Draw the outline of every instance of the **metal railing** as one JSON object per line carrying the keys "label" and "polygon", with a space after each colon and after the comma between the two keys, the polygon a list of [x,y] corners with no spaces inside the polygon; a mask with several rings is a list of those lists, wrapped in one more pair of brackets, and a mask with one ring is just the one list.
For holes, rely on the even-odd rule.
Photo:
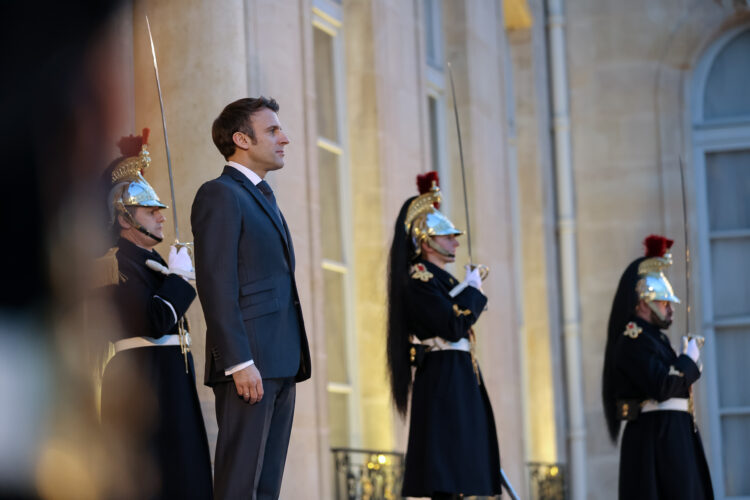
{"label": "metal railing", "polygon": [[530,490],[531,500],[567,500],[567,490],[566,469],[564,464],[558,463],[530,462],[527,465],[529,470]]}
{"label": "metal railing", "polygon": [[399,453],[374,450],[343,448],[332,448],[334,463],[334,483],[335,499],[340,500],[391,500],[400,498],[404,461],[403,454]]}

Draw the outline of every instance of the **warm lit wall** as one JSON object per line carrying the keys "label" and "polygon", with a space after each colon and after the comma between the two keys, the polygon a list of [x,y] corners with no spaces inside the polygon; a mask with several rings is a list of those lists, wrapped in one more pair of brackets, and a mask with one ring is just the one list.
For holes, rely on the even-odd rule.
{"label": "warm lit wall", "polygon": [[[399,1],[381,2],[345,2],[345,52],[347,76],[347,110],[352,186],[356,289],[356,310],[363,445],[368,448],[388,450],[398,448],[394,434],[394,419],[386,370],[385,338],[386,334],[386,292],[387,260],[395,217],[402,202],[412,193],[413,179],[422,168],[420,145],[419,103],[422,95],[417,85],[418,72],[414,13],[412,9],[405,10]],[[402,430],[400,421],[395,424]]]}
{"label": "warm lit wall", "polygon": [[[508,32],[512,55],[517,127],[522,249],[523,265],[521,275],[521,282],[525,328],[525,342],[527,421],[526,443],[529,462],[565,462],[564,386],[561,374],[562,358],[560,348],[559,301],[557,286],[556,240],[552,175],[551,143],[546,60],[546,48],[543,37],[544,23],[536,22],[526,29],[515,29]],[[539,20],[543,19],[540,2],[531,2],[531,9]]]}

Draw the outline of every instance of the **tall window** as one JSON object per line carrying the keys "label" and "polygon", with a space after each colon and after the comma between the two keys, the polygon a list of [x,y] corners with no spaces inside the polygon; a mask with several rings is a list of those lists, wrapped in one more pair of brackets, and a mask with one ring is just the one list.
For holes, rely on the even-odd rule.
{"label": "tall window", "polygon": [[442,0],[422,0],[423,6],[424,31],[425,35],[425,53],[428,65],[437,69],[442,69],[443,65],[443,47],[442,24]]}
{"label": "tall window", "polygon": [[427,113],[429,140],[430,168],[438,172],[441,180],[441,189],[443,193],[443,210],[448,213],[450,208],[448,195],[450,182],[447,155],[445,147],[445,116],[446,112],[445,89],[446,76],[444,68],[443,51],[442,10],[442,0],[422,0],[422,6],[424,41],[424,53],[426,64],[426,79]]}
{"label": "tall window", "polygon": [[351,206],[345,135],[342,61],[343,57],[340,34],[341,24],[341,2],[316,0],[313,9],[313,46],[316,102],[318,171],[324,296],[324,329],[326,337],[328,406],[330,442],[333,447],[358,446],[360,430],[359,408],[355,366],[356,352],[352,303],[353,289],[351,236]]}
{"label": "tall window", "polygon": [[693,97],[693,132],[701,242],[701,270],[705,330],[708,335],[705,355],[710,423],[711,461],[714,483],[719,498],[750,498],[750,386],[747,382],[747,362],[750,355],[750,93],[746,84],[750,78],[750,29],[744,28],[728,33],[710,48],[696,70]]}

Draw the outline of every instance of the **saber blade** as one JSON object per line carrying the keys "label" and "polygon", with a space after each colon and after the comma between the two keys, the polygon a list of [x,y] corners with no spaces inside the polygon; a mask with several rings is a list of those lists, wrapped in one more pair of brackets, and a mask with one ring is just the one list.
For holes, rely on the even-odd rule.
{"label": "saber blade", "polygon": [[170,149],[168,141],[167,129],[163,98],[161,88],[157,61],[156,52],[149,20],[146,14],[146,19],[147,27],[150,43],[156,82],[161,113],[166,153],[170,187],[171,201],[174,227],[176,240],[179,242],[179,228],[175,198],[174,184],[171,160]]}
{"label": "saber blade", "polygon": [[449,61],[447,64],[449,75],[453,104],[454,113],[456,125],[461,171],[461,172],[466,219],[466,226],[467,244],[469,263],[473,269],[473,263],[471,238],[470,219],[467,191],[467,185],[465,175],[465,168],[463,152],[459,117],[457,107],[455,88],[451,63]]}
{"label": "saber blade", "polygon": [[679,159],[679,164],[681,180],[682,198],[683,222],[685,253],[685,266],[686,298],[685,296],[686,306],[686,330],[689,335],[690,332],[690,317],[691,309],[690,290],[691,266],[690,253],[688,241],[688,222],[686,202],[686,194],[687,196],[685,181],[684,167],[681,156]]}
{"label": "saber blade", "polygon": [[500,471],[501,475],[501,480],[502,484],[505,488],[512,500],[520,500],[518,495],[512,486],[505,473],[501,467]]}

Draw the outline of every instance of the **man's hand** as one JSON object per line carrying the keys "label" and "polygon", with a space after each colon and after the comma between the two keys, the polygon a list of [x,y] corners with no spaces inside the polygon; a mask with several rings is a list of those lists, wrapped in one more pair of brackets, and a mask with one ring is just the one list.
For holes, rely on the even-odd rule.
{"label": "man's hand", "polygon": [[682,354],[686,354],[688,356],[697,364],[700,354],[700,350],[698,346],[695,338],[689,339],[683,335],[682,340]]}
{"label": "man's hand", "polygon": [[186,279],[195,279],[194,268],[186,246],[182,246],[178,249],[172,244],[168,257],[168,264],[169,272],[179,275]]}
{"label": "man's hand", "polygon": [[481,286],[482,282],[478,266],[472,269],[471,265],[467,264],[465,266],[466,276],[464,280],[468,285],[476,288],[481,291],[482,290]]}
{"label": "man's hand", "polygon": [[254,364],[232,374],[237,392],[238,396],[250,404],[254,404],[260,401],[264,395],[261,375]]}

